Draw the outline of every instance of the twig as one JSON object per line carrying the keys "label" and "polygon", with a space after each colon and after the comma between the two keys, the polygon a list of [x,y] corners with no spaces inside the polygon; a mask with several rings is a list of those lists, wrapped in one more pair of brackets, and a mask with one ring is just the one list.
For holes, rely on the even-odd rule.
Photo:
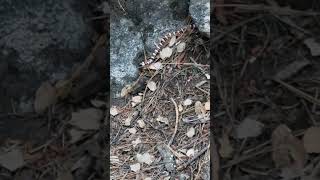
{"label": "twig", "polygon": [[126,15],[127,13],[121,4],[119,0],[118,1],[118,3],[120,7],[125,13]]}
{"label": "twig", "polygon": [[212,165],[211,169],[212,167],[211,176],[212,176],[214,180],[219,180],[219,173],[220,165],[219,156],[217,151],[217,147],[215,143],[214,136],[211,140],[211,141],[213,148],[212,146],[212,151],[211,155],[212,154],[210,158],[212,158]]}
{"label": "twig", "polygon": [[179,171],[185,168],[189,165],[194,161],[197,159],[209,149],[210,145],[207,146],[203,149],[191,159],[177,168],[178,172]]}
{"label": "twig", "polygon": [[298,96],[303,98],[310,102],[315,104],[320,105],[320,100],[319,100],[300,90],[290,85],[279,79],[273,78],[273,80],[277,82],[286,88],[290,91],[294,93]]}
{"label": "twig", "polygon": [[221,39],[226,35],[232,32],[238,28],[246,24],[257,20],[263,17],[263,15],[259,15],[255,17],[253,17],[251,18],[241,22],[233,26],[228,28],[229,29],[224,32],[218,35],[214,38],[212,39],[211,43],[215,43],[217,41]]}
{"label": "twig", "polygon": [[309,12],[297,10],[286,8],[272,6],[268,6],[261,4],[252,5],[240,4],[215,4],[215,6],[216,8],[221,7],[235,7],[240,9],[256,11],[267,11],[272,14],[287,15],[292,15],[311,16],[315,16],[320,15],[320,13],[318,12]]}
{"label": "twig", "polygon": [[179,119],[179,114],[178,107],[176,103],[173,98],[170,98],[170,99],[174,105],[175,107],[176,115],[176,119],[174,132],[168,144],[168,146],[172,146],[171,145],[174,139],[177,132]]}

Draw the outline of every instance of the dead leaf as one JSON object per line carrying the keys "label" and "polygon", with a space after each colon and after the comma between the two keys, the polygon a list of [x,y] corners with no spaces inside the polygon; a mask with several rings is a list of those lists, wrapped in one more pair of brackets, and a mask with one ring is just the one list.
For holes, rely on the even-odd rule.
{"label": "dead leaf", "polygon": [[72,115],[72,117],[70,121],[70,124],[75,126],[81,129],[88,130],[95,130],[99,129],[100,125],[100,119],[101,121],[103,117],[103,113],[101,110],[93,108],[89,108],[87,109],[83,109],[77,112],[73,112]]}
{"label": "dead leaf", "polygon": [[256,121],[257,117],[258,116],[248,116],[237,126],[235,131],[236,135],[235,136],[240,139],[251,137],[256,137],[260,135],[262,131],[262,129],[264,125],[260,122]]}
{"label": "dead leaf", "polygon": [[160,122],[164,123],[168,125],[169,123],[169,122],[168,118],[163,117],[159,115],[156,119],[159,123]]}
{"label": "dead leaf", "polygon": [[130,165],[130,169],[135,172],[139,172],[140,170],[140,163],[135,163],[137,164]]}
{"label": "dead leaf", "polygon": [[131,124],[132,116],[130,116],[126,118],[124,124],[124,126],[130,126]]}
{"label": "dead leaf", "polygon": [[210,101],[209,101],[205,103],[205,110],[210,111]]}
{"label": "dead leaf", "polygon": [[72,128],[72,129],[69,130],[69,134],[71,138],[70,141],[71,144],[75,143],[81,139],[86,132]]}
{"label": "dead leaf", "polygon": [[159,70],[163,68],[163,66],[161,62],[157,62],[152,64],[149,66],[149,69],[154,70]]}
{"label": "dead leaf", "polygon": [[132,106],[133,107],[134,107],[138,104],[142,102],[142,96],[136,96],[132,97],[132,104],[131,102]]}
{"label": "dead leaf", "polygon": [[94,99],[90,101],[92,105],[96,107],[97,108],[105,107],[107,105],[106,102],[100,100],[96,100]]}
{"label": "dead leaf", "polygon": [[188,98],[189,99],[184,100],[183,104],[184,106],[188,106],[192,104],[192,100]]}
{"label": "dead leaf", "polygon": [[165,47],[167,48],[163,48],[160,52],[160,58],[164,60],[167,58],[171,57],[172,53],[172,49],[169,47]]}
{"label": "dead leaf", "polygon": [[282,172],[288,174],[288,171],[293,171],[299,172],[303,169],[306,158],[306,152],[301,141],[294,136],[292,134],[290,129],[285,125],[280,125],[273,131],[272,136],[272,146],[273,150],[272,155],[273,160],[277,168],[280,168],[284,171]]}
{"label": "dead leaf", "polygon": [[178,106],[178,111],[181,112],[183,111],[183,107],[180,103]]}
{"label": "dead leaf", "polygon": [[304,40],[304,44],[308,47],[310,51],[312,56],[320,56],[320,43],[313,38],[309,38]]}
{"label": "dead leaf", "polygon": [[178,44],[177,47],[177,52],[181,53],[182,52],[185,50],[186,44],[185,42],[182,42]]}
{"label": "dead leaf", "polygon": [[110,114],[113,116],[115,116],[119,114],[118,110],[116,106],[112,106],[110,109]]}
{"label": "dead leaf", "polygon": [[118,156],[110,156],[110,163],[114,165],[119,164],[120,164],[120,161]]}
{"label": "dead leaf", "polygon": [[152,91],[155,91],[157,88],[156,83],[154,81],[150,81],[147,83],[147,87]]}
{"label": "dead leaf", "polygon": [[72,82],[68,80],[62,80],[58,81],[55,85],[56,90],[57,98],[65,99],[70,94],[72,87]]}
{"label": "dead leaf", "polygon": [[307,129],[304,135],[303,140],[304,146],[307,152],[310,153],[320,153],[320,145],[319,141],[320,137],[320,127],[311,127]]}
{"label": "dead leaf", "polygon": [[186,134],[188,138],[189,137],[190,138],[194,136],[195,134],[195,128],[191,127],[191,129],[190,127]]}
{"label": "dead leaf", "polygon": [[136,134],[137,130],[134,128],[129,128],[128,131],[132,134]]}
{"label": "dead leaf", "polygon": [[122,88],[120,95],[121,97],[125,97],[126,96],[133,90],[133,86],[131,85],[126,85],[126,86]]}
{"label": "dead leaf", "polygon": [[151,165],[155,158],[151,155],[149,153],[139,154],[139,152],[136,156],[138,162],[141,163],[145,163],[149,165]]}
{"label": "dead leaf", "polygon": [[142,100],[142,96],[134,96],[133,98],[132,96],[132,101],[136,103],[140,103]]}
{"label": "dead leaf", "polygon": [[191,149],[187,150],[186,155],[189,157],[193,157],[195,155],[195,151],[192,147]]}
{"label": "dead leaf", "polygon": [[221,157],[226,158],[231,158],[234,151],[234,150],[230,142],[228,134],[224,132],[221,139],[219,139],[220,145],[219,154],[220,152]]}
{"label": "dead leaf", "polygon": [[25,164],[24,157],[23,159],[23,154],[20,149],[14,149],[10,151],[0,155],[0,165],[5,168],[13,172],[19,168],[23,167]]}
{"label": "dead leaf", "polygon": [[141,119],[137,121],[138,124],[140,128],[144,128],[145,126],[145,122]]}
{"label": "dead leaf", "polygon": [[200,101],[196,101],[194,106],[195,110],[195,113],[198,115],[204,115],[206,112],[205,108]]}
{"label": "dead leaf", "polygon": [[43,82],[36,92],[34,106],[36,114],[37,113],[43,113],[47,108],[55,103],[56,103],[57,99],[56,89],[48,82]]}

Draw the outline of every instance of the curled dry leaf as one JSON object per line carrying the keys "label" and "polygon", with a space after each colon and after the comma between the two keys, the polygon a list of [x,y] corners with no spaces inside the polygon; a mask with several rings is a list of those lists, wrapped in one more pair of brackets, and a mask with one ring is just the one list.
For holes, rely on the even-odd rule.
{"label": "curled dry leaf", "polygon": [[135,172],[139,172],[140,170],[140,163],[135,163],[137,164],[130,165],[130,169]]}
{"label": "curled dry leaf", "polygon": [[163,48],[160,52],[160,58],[164,60],[167,58],[171,57],[172,53],[172,49],[169,47],[165,47],[167,48]]}
{"label": "curled dry leaf", "polygon": [[136,134],[137,130],[134,128],[129,128],[128,131],[132,134]]}
{"label": "curled dry leaf", "polygon": [[195,135],[195,128],[191,127],[187,132],[187,134],[186,132],[187,137],[191,138],[192,137]]}
{"label": "curled dry leaf", "polygon": [[182,52],[185,50],[186,44],[185,42],[181,42],[183,43],[179,43],[177,46],[177,52],[181,53]]}
{"label": "curled dry leaf", "polygon": [[3,154],[0,154],[0,165],[5,168],[11,171],[15,171],[15,170],[24,166],[25,165],[24,156],[23,158],[23,153],[20,149],[16,148],[10,151]]}
{"label": "curled dry leaf", "polygon": [[141,119],[137,121],[138,124],[140,128],[144,128],[145,126],[145,122]]}
{"label": "curled dry leaf", "polygon": [[149,81],[147,85],[147,86],[151,91],[155,91],[157,88],[156,83],[153,81]]}
{"label": "curled dry leaf", "polygon": [[91,104],[97,108],[100,108],[107,105],[106,102],[99,100],[92,99],[91,101],[90,99]]}
{"label": "curled dry leaf", "polygon": [[152,64],[149,66],[149,69],[154,70],[159,70],[163,68],[163,66],[161,62],[157,62]]}
{"label": "curled dry leaf", "polygon": [[204,115],[206,112],[205,108],[200,101],[196,101],[194,106],[195,108],[195,113],[198,115]]}
{"label": "curled dry leaf", "polygon": [[159,115],[156,119],[159,123],[160,122],[164,123],[168,125],[169,123],[169,122],[168,118],[163,117]]}
{"label": "curled dry leaf", "polygon": [[75,143],[81,139],[86,132],[84,131],[78,130],[73,128],[69,130],[69,134],[71,137],[70,142],[71,144]]}
{"label": "curled dry leaf", "polygon": [[307,129],[304,135],[303,140],[304,146],[307,152],[310,153],[320,153],[320,145],[319,141],[320,137],[320,127],[311,127]]}
{"label": "curled dry leaf", "polygon": [[231,158],[234,150],[230,142],[229,137],[227,133],[223,133],[222,137],[223,138],[219,139],[220,145],[219,154],[220,152],[221,157],[226,158]]}
{"label": "curled dry leaf", "polygon": [[252,116],[254,115],[246,117],[246,118],[237,126],[235,131],[236,135],[237,138],[241,139],[251,137],[255,137],[259,136],[262,132],[262,129],[264,126],[265,125],[255,119],[257,119],[257,116]]}
{"label": "curled dry leaf", "polygon": [[89,109],[83,109],[77,112],[73,112],[72,115],[72,117],[70,121],[70,124],[75,126],[81,129],[86,130],[95,130],[99,129],[100,125],[100,121],[102,120],[103,116],[103,112],[99,109],[91,108],[87,108]]}
{"label": "curled dry leaf", "polygon": [[119,114],[118,110],[116,106],[112,106],[110,109],[110,114],[113,116],[115,116]]}
{"label": "curled dry leaf", "polygon": [[183,107],[180,103],[178,106],[178,111],[181,112],[183,111]]}
{"label": "curled dry leaf", "polygon": [[195,151],[192,147],[191,149],[187,150],[186,155],[189,157],[193,157],[195,155]]}
{"label": "curled dry leaf", "polygon": [[276,166],[277,167],[287,171],[290,170],[293,172],[295,171],[299,172],[303,169],[306,158],[306,152],[302,143],[299,139],[292,135],[291,130],[285,125],[280,125],[273,131],[272,136],[272,146],[273,150],[272,155],[273,160]]}
{"label": "curled dry leaf", "polygon": [[57,92],[55,88],[48,82],[43,82],[36,92],[35,98],[34,107],[36,113],[43,113],[47,108],[57,102]]}
{"label": "curled dry leaf", "polygon": [[209,101],[205,103],[205,109],[206,111],[210,111],[210,101]]}
{"label": "curled dry leaf", "polygon": [[188,99],[184,100],[183,104],[184,106],[188,106],[192,104],[192,100],[191,99]]}
{"label": "curled dry leaf", "polygon": [[141,163],[147,163],[145,164],[151,165],[154,160],[154,157],[148,153],[140,154],[138,153],[136,156],[138,162]]}
{"label": "curled dry leaf", "polygon": [[130,126],[131,125],[132,117],[133,116],[130,116],[126,118],[124,122],[124,126]]}
{"label": "curled dry leaf", "polygon": [[134,96],[133,98],[132,96],[132,101],[136,103],[141,103],[142,99],[142,96]]}
{"label": "curled dry leaf", "polygon": [[134,107],[138,104],[141,103],[142,99],[142,96],[135,96],[133,97],[132,98],[132,104],[131,102],[132,106],[133,107]]}
{"label": "curled dry leaf", "polygon": [[312,56],[320,56],[320,43],[318,42],[313,38],[309,38],[304,40],[304,44],[308,47],[310,51]]}
{"label": "curled dry leaf", "polygon": [[111,164],[115,165],[116,164],[120,164],[120,161],[118,156],[110,156],[110,160]]}
{"label": "curled dry leaf", "polygon": [[132,85],[126,85],[126,86],[122,88],[120,95],[121,97],[125,97],[126,96],[132,91],[133,87]]}

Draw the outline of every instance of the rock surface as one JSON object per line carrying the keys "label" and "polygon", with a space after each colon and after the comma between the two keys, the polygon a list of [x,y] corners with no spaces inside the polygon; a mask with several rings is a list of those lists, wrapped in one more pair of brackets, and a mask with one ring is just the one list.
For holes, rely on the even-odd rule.
{"label": "rock surface", "polygon": [[64,78],[66,74],[76,62],[80,62],[84,60],[89,51],[90,41],[89,35],[91,31],[85,21],[84,17],[75,5],[80,6],[77,0],[65,0],[67,1],[58,0],[38,1],[34,0],[18,1],[13,0],[11,1],[1,1],[0,6],[0,48],[0,60],[2,64],[0,68],[0,74],[1,78],[0,87],[0,99],[4,99],[0,105],[0,112],[12,111],[10,107],[14,106],[17,112],[30,112],[33,100],[32,98],[34,92],[44,79],[53,81]]}
{"label": "rock surface", "polygon": [[195,23],[199,30],[201,32],[208,37],[210,37],[210,1],[208,0],[191,0],[189,10],[190,14],[195,22]]}

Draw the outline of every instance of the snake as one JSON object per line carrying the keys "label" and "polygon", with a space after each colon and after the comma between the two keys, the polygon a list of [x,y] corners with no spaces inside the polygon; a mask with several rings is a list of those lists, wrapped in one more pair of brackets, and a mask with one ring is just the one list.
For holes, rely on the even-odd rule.
{"label": "snake", "polygon": [[160,53],[163,48],[167,47],[170,41],[173,36],[176,36],[176,39],[178,39],[184,35],[184,34],[188,33],[192,33],[195,31],[196,27],[194,24],[190,24],[188,25],[183,27],[176,31],[167,33],[167,34],[163,36],[160,40],[160,42],[156,43],[155,44],[156,47],[152,53],[152,55],[145,61],[139,64],[143,67],[144,67],[153,63],[157,60],[156,58],[159,53]]}

